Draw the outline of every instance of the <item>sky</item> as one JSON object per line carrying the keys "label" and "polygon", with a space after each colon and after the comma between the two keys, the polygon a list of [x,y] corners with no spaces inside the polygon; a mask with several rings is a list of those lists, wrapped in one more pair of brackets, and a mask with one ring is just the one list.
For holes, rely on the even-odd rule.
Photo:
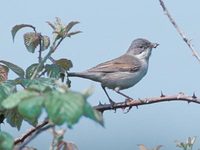
{"label": "sky", "polygon": [[[0,9],[1,22],[0,25],[0,48],[1,52],[0,59],[10,61],[24,68],[28,67],[29,64],[37,61],[37,56],[27,52],[23,43],[23,33],[30,30],[26,29],[17,33],[15,42],[13,43],[10,31],[14,25],[25,23],[34,25],[39,32],[47,35],[51,35],[51,30],[46,23],[46,21],[54,21],[56,16],[61,18],[64,23],[71,21],[81,21],[74,29],[83,31],[82,33],[64,41],[53,56],[55,59],[66,58],[72,60],[74,66],[71,71],[82,71],[94,66],[99,63],[112,59],[121,55],[126,51],[133,40],[137,38],[146,38],[152,42],[156,42],[160,44],[158,48],[154,50],[150,59],[149,69],[147,75],[138,84],[131,88],[123,91],[129,96],[137,99],[142,98],[159,96],[161,91],[168,95],[178,94],[180,91],[191,96],[194,91],[198,97],[200,94],[199,86],[200,64],[192,55],[190,50],[180,37],[167,18],[164,14],[159,4],[159,0],[131,0],[121,1],[107,0],[96,1],[88,0],[80,1],[76,0],[72,1],[65,0],[49,1],[45,0],[41,1],[37,0],[31,1],[24,0],[16,1],[7,0],[1,2]],[[99,150],[105,149],[130,150],[134,150],[139,149],[137,145],[142,143],[151,149],[157,145],[164,145],[163,150],[176,149],[174,141],[179,140],[183,141],[190,136],[197,136],[197,141],[194,149],[200,148],[200,137],[199,130],[200,122],[198,118],[200,111],[198,104],[189,104],[185,102],[166,102],[164,103],[148,105],[137,108],[133,108],[128,114],[124,114],[122,110],[112,111],[108,111],[104,113],[105,126],[104,128],[89,119],[83,118],[71,129],[67,129],[65,139],[76,143],[80,150],[88,150],[92,149]],[[195,48],[200,52],[200,33],[199,28],[200,22],[199,17],[200,11],[199,7],[200,1],[195,0],[187,1],[179,1],[169,0],[165,2],[170,12],[181,28],[191,40]],[[96,105],[100,102],[109,102],[99,84],[89,80],[74,78],[72,80],[72,89],[76,91],[81,91],[91,86],[95,87],[95,92],[88,100],[92,105]],[[39,149],[48,149],[51,138],[50,133],[46,132],[39,136],[30,144]],[[12,128],[7,124],[1,126],[2,130],[9,132],[15,137],[26,131],[31,127],[25,122],[20,132]],[[124,98],[109,90],[110,96],[117,102],[123,101]],[[10,78],[16,78],[14,74],[10,73]]]}

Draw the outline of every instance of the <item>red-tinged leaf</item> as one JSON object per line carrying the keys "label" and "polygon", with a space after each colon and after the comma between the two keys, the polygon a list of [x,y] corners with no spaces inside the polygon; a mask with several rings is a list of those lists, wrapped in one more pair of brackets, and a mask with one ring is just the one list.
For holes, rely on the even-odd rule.
{"label": "red-tinged leaf", "polygon": [[9,69],[7,66],[3,65],[0,64],[0,83],[7,80],[8,79],[8,75]]}
{"label": "red-tinged leaf", "polygon": [[67,58],[61,58],[63,59],[56,60],[55,63],[60,67],[65,70],[68,70],[73,67],[73,65],[71,61],[72,60],[65,59]]}
{"label": "red-tinged leaf", "polygon": [[40,35],[36,33],[32,32],[27,32],[29,33],[25,33],[24,36],[24,43],[26,47],[29,52],[34,53],[36,48],[39,44],[40,40]]}
{"label": "red-tinged leaf", "polygon": [[3,63],[4,64],[10,69],[14,72],[20,77],[23,78],[25,73],[23,69],[20,67],[10,62],[4,61],[5,60],[0,60],[0,63]]}
{"label": "red-tinged leaf", "polygon": [[27,24],[18,24],[20,25],[15,25],[12,29],[11,31],[13,39],[13,42],[15,37],[15,36],[17,32],[21,29],[26,27],[30,27],[31,28],[35,31],[35,27],[31,25]]}
{"label": "red-tinged leaf", "polygon": [[43,37],[42,35],[41,42],[42,50],[44,50],[48,49],[48,48],[50,44],[50,38],[49,37],[44,35]]}

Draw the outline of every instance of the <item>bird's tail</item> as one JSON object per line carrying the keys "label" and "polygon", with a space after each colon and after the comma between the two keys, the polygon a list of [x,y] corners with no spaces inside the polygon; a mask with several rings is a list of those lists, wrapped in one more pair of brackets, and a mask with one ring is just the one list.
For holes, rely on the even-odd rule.
{"label": "bird's tail", "polygon": [[68,77],[78,77],[88,79],[99,82],[100,80],[99,76],[96,74],[85,72],[68,72]]}

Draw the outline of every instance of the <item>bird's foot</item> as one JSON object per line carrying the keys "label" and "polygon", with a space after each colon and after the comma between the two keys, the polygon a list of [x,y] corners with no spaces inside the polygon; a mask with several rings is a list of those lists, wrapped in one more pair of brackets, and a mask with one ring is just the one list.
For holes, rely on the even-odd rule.
{"label": "bird's foot", "polygon": [[116,103],[111,99],[109,99],[109,101],[112,109],[113,107],[114,109],[114,107]]}

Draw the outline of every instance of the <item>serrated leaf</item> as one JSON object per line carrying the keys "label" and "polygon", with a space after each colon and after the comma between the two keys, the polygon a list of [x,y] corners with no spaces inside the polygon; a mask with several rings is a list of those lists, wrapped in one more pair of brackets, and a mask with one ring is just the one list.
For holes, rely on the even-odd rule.
{"label": "serrated leaf", "polygon": [[15,36],[17,32],[21,29],[25,27],[29,27],[33,29],[34,31],[35,29],[35,27],[31,25],[27,24],[18,24],[20,25],[15,25],[12,29],[11,31],[13,40],[14,41]]}
{"label": "serrated leaf", "polygon": [[55,82],[55,80],[51,78],[37,78],[32,80],[30,79],[23,79],[21,82],[21,83],[25,88],[38,91],[41,92],[43,92],[47,90],[48,89],[54,89],[56,85]]}
{"label": "serrated leaf", "polygon": [[14,81],[8,80],[0,84],[0,111],[3,111],[4,109],[2,105],[1,106],[2,101],[10,95],[16,92],[16,86]]}
{"label": "serrated leaf", "polygon": [[42,109],[42,105],[44,101],[44,98],[41,96],[35,96],[37,97],[32,97],[27,99],[20,102],[18,106],[18,111],[20,114],[20,115],[24,117],[24,119],[28,121],[31,125],[35,126],[37,124],[37,120],[41,113]]}
{"label": "serrated leaf", "polygon": [[45,105],[46,110],[51,121],[57,125],[61,125],[66,122],[70,128],[73,124],[74,124],[78,122],[78,121],[83,114],[84,108],[84,104],[85,102],[84,98],[81,94],[73,92],[62,93],[57,91],[53,91],[46,96]]}
{"label": "serrated leaf", "polygon": [[1,131],[0,132],[0,149],[3,150],[13,150],[14,142],[14,141],[13,137],[9,134],[5,132]]}
{"label": "serrated leaf", "polygon": [[7,80],[8,79],[8,75],[9,69],[7,66],[3,65],[0,64],[0,83]]}
{"label": "serrated leaf", "polygon": [[18,75],[19,77],[24,78],[24,74],[25,74],[23,69],[20,67],[10,62],[4,61],[5,60],[0,60],[0,63],[3,63],[4,64],[10,69]]}
{"label": "serrated leaf", "polygon": [[51,78],[59,79],[60,78],[60,74],[63,73],[62,67],[61,69],[58,65],[54,64],[49,64],[51,65],[48,64],[44,66],[46,67],[45,68],[47,72],[47,76]]}
{"label": "serrated leaf", "polygon": [[102,113],[94,109],[93,108],[87,101],[84,106],[84,116],[89,118],[97,122],[103,126],[104,126],[103,116]]}
{"label": "serrated leaf", "polygon": [[65,58],[61,58],[63,59],[56,60],[55,63],[60,67],[67,71],[71,68],[73,67],[72,61]]}
{"label": "serrated leaf", "polygon": [[35,51],[35,50],[39,44],[40,42],[40,35],[38,33],[32,32],[27,32],[29,33],[25,33],[24,36],[24,43],[26,47],[29,52],[34,53]]}
{"label": "serrated leaf", "polygon": [[44,50],[48,49],[48,48],[50,44],[50,38],[47,36],[42,36],[41,41],[42,50]]}
{"label": "serrated leaf", "polygon": [[[36,63],[31,65],[26,69],[26,78],[29,79],[31,78],[34,72],[38,66],[40,64]],[[38,69],[39,72],[43,70],[44,67],[41,67],[39,71]]]}
{"label": "serrated leaf", "polygon": [[34,91],[23,90],[21,91],[20,91],[11,95],[5,99],[3,100],[2,105],[3,107],[7,109],[11,109],[17,106],[22,100],[37,96],[38,96],[38,93]]}
{"label": "serrated leaf", "polygon": [[72,21],[69,23],[68,24],[65,28],[65,32],[67,33],[71,30],[73,26],[79,23],[78,21]]}
{"label": "serrated leaf", "polygon": [[22,124],[23,119],[21,115],[20,115],[16,109],[17,108],[13,109],[12,109],[8,111],[7,110],[5,115],[7,123],[8,123],[13,127],[17,127],[17,128],[19,131]]}

